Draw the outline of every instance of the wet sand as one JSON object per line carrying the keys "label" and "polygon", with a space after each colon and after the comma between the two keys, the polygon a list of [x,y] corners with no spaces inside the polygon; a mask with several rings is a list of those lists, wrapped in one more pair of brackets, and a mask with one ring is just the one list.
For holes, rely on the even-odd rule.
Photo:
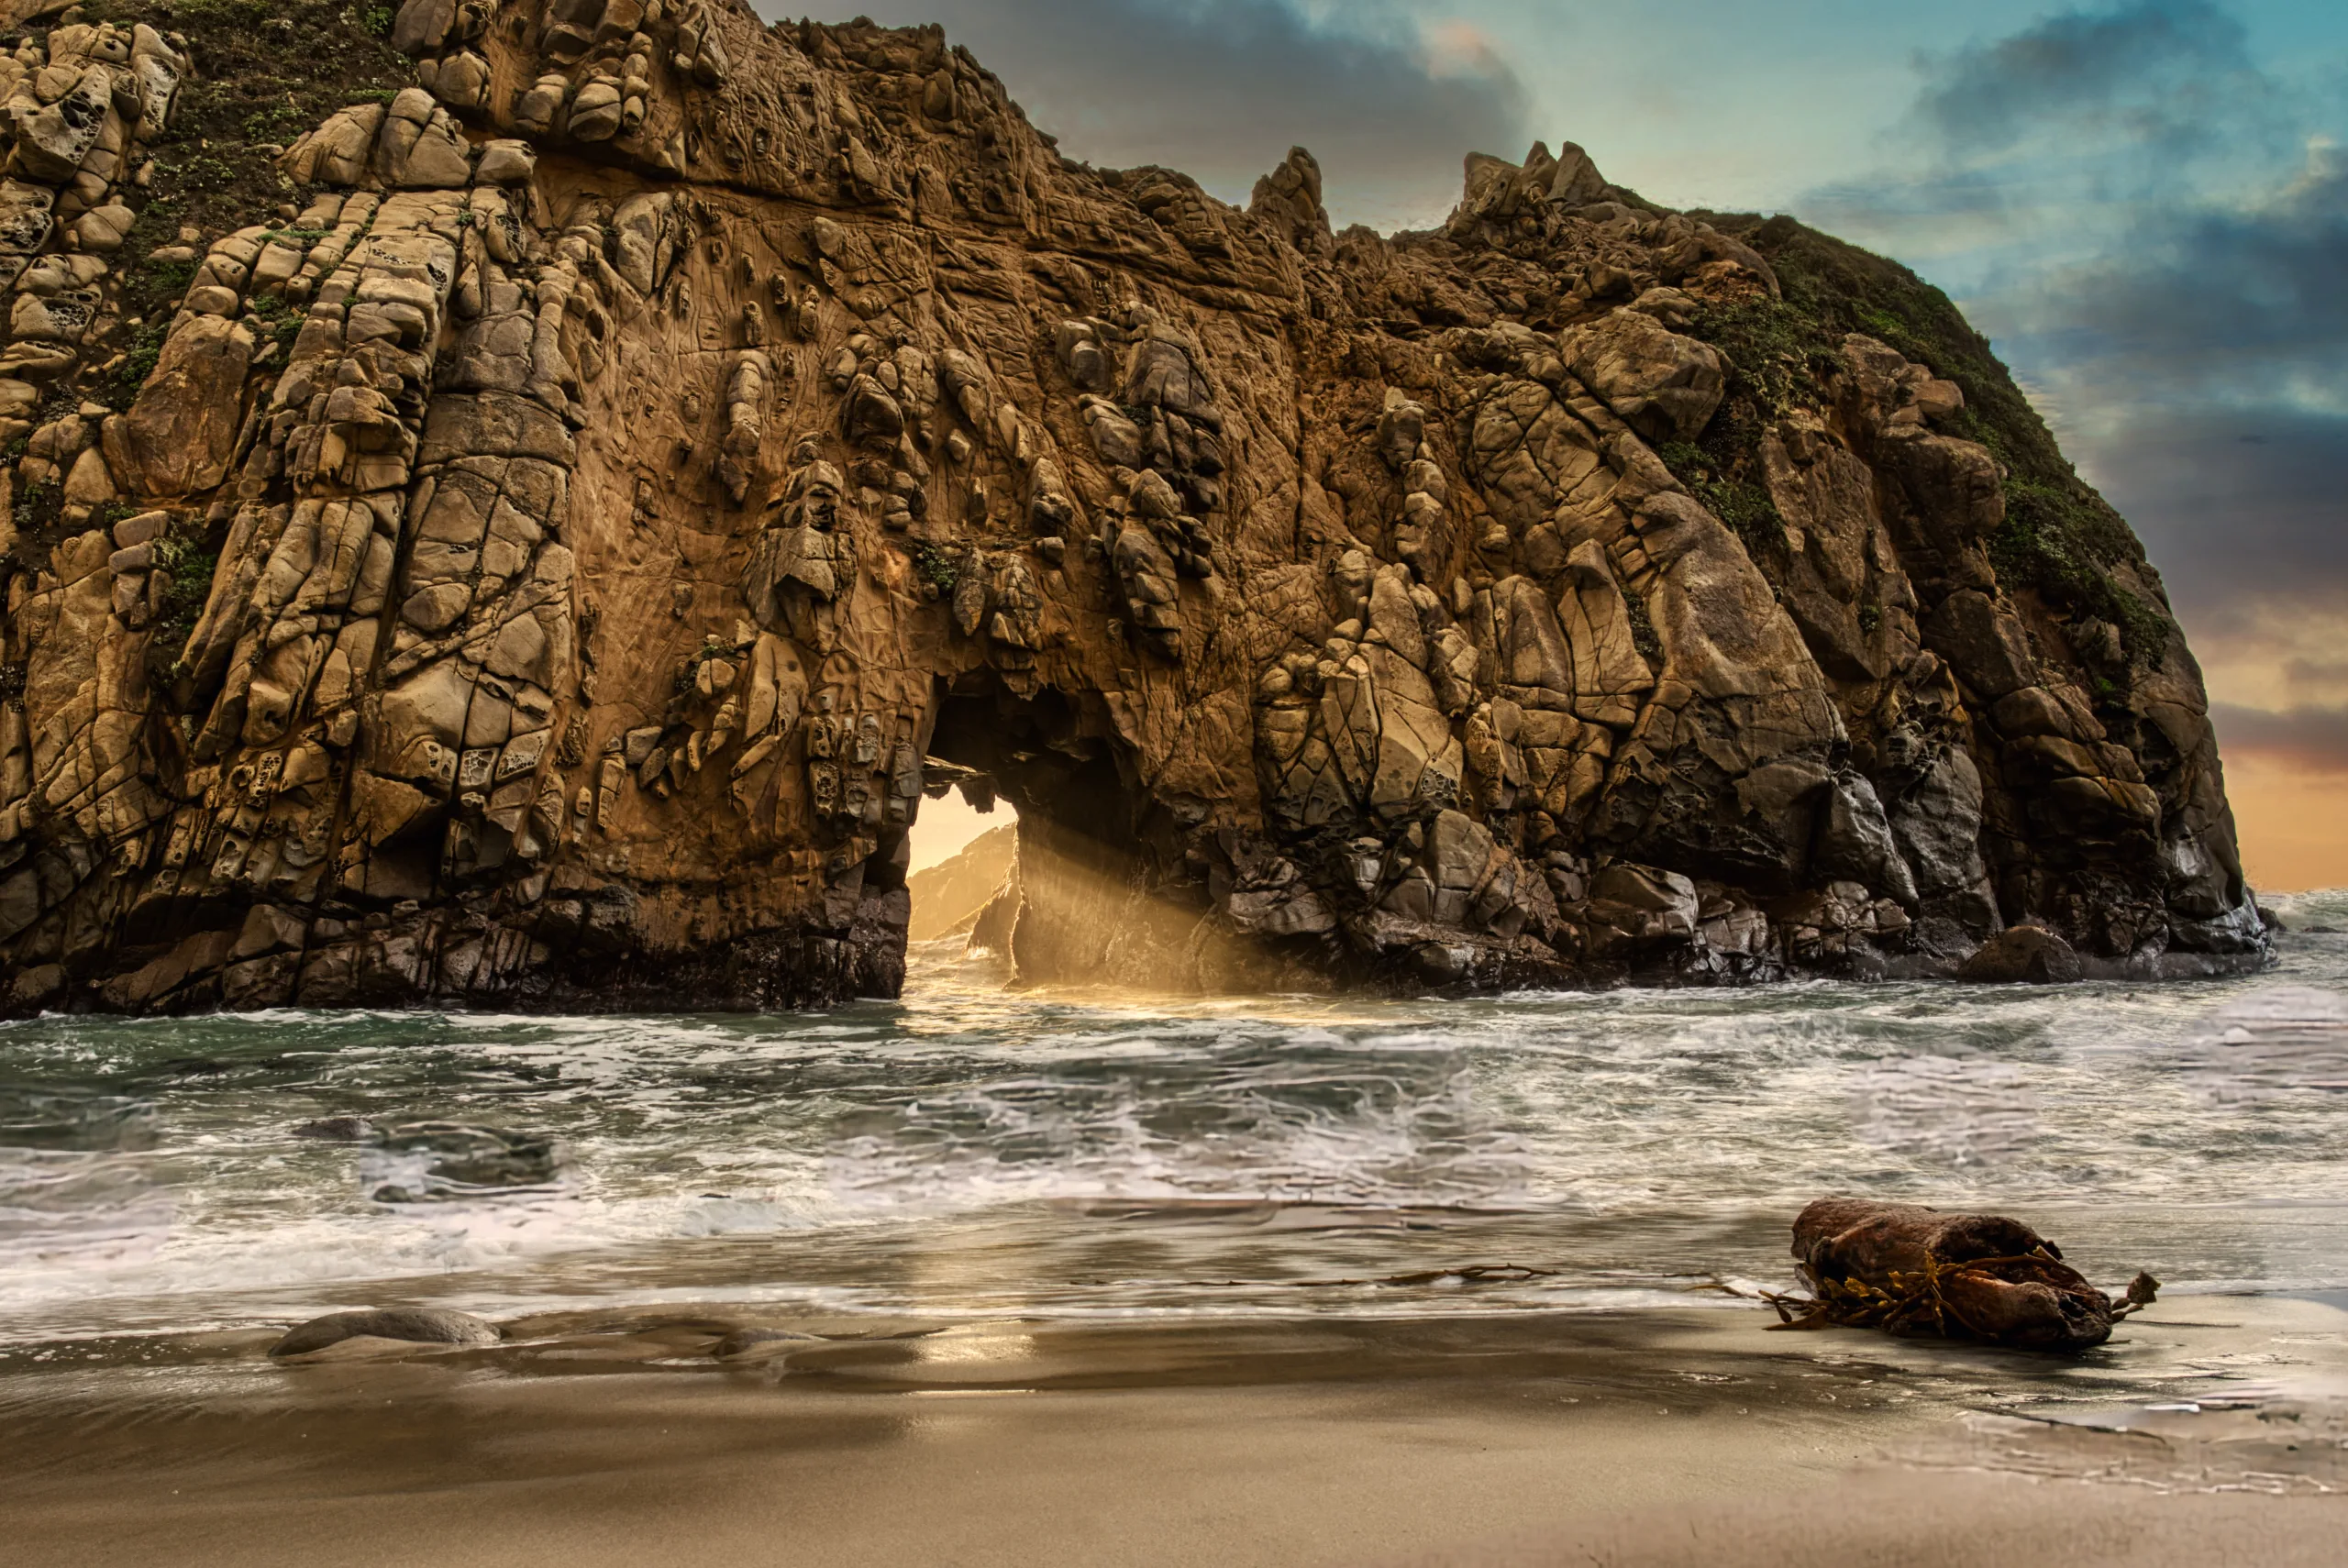
{"label": "wet sand", "polygon": [[2348,1536],[2348,1314],[2321,1302],[2189,1297],[2164,1304],[2111,1348],[2070,1364],[1844,1333],[1767,1334],[1751,1311],[1315,1321],[790,1323],[833,1337],[767,1360],[717,1365],[709,1346],[742,1319],[723,1309],[520,1320],[493,1350],[271,1366],[260,1334],[54,1347],[50,1361],[0,1364],[0,1531],[8,1562],[29,1564],[792,1564],[1789,1563],[2337,1564]]}

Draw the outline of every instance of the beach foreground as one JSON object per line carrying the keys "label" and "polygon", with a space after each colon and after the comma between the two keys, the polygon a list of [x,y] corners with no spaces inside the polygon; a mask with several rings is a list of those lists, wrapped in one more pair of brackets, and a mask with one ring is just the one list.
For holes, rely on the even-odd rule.
{"label": "beach foreground", "polygon": [[793,1321],[825,1338],[720,1366],[708,1347],[743,1319],[725,1311],[575,1315],[507,1323],[508,1342],[485,1351],[271,1365],[260,1333],[52,1346],[47,1362],[12,1355],[0,1374],[0,1466],[12,1479],[0,1513],[12,1561],[29,1564],[526,1563],[1492,1563],[2333,1564],[2348,1525],[2348,1313],[2325,1301],[2210,1297],[2168,1301],[2104,1350],[2070,1364],[1849,1333],[1767,1334],[1761,1315],[1735,1310],[1326,1320],[1095,1323]]}

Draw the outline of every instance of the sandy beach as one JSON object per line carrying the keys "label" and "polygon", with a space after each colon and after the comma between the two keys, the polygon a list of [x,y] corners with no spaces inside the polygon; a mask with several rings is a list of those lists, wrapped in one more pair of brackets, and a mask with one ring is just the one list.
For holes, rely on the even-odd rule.
{"label": "sandy beach", "polygon": [[800,1323],[828,1336],[771,1359],[718,1365],[707,1354],[725,1313],[578,1316],[507,1323],[508,1342],[484,1351],[273,1365],[258,1333],[80,1346],[0,1375],[0,1465],[12,1479],[0,1512],[12,1562],[45,1565],[148,1564],[1495,1563],[2333,1564],[2348,1521],[2348,1424],[2331,1397],[2348,1386],[2348,1313],[2319,1301],[2188,1297],[2081,1362],[2065,1363],[1850,1333],[1765,1333],[1762,1314],[1733,1310],[1335,1321]]}
{"label": "sandy beach", "polygon": [[[41,1097],[21,1117],[55,1145],[18,1156],[18,1226],[0,1281],[0,1562],[37,1568],[943,1564],[1483,1565],[2336,1565],[2348,1532],[2348,1227],[2333,1031],[2297,1025],[2303,996],[2151,989],[1962,997],[1897,988],[1200,1008],[1021,995],[950,974],[901,1010],[743,1021],[282,1015],[138,1027],[45,1022],[17,1048]],[[2171,1285],[2108,1344],[2071,1360],[1844,1331],[1778,1332],[1753,1290],[1793,1286],[1787,1225],[1809,1195],[1855,1188],[2015,1215],[2108,1289],[2147,1269]],[[548,1180],[517,1192],[429,1189],[424,1154],[300,1135],[314,1119],[365,1115],[390,1128],[426,1113],[564,1154]],[[292,1324],[358,1307],[454,1309],[494,1322],[498,1342],[461,1350],[334,1348],[294,1364],[266,1353]],[[807,1335],[728,1360],[720,1346],[749,1328]],[[2325,985],[2348,988],[2347,948],[2322,955]]]}

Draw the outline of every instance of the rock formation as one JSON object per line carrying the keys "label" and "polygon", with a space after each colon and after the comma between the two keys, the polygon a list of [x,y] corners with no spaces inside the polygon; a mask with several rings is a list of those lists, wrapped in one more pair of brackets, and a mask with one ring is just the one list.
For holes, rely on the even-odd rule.
{"label": "rock formation", "polygon": [[1007,822],[979,835],[956,855],[939,864],[914,872],[908,878],[911,910],[908,936],[914,944],[953,937],[964,939],[965,947],[982,911],[994,901],[1007,881],[1016,856],[1016,824]]}
{"label": "rock formation", "polygon": [[378,44],[328,6],[19,5],[0,64],[6,632],[0,657],[0,992],[15,1011],[445,1002],[535,1008],[780,1006],[893,992],[903,977],[907,832],[929,787],[1002,791],[1023,813],[1013,955],[1025,974],[1192,987],[1947,973],[2009,923],[2062,935],[2088,973],[2190,974],[2261,962],[2266,937],[2239,867],[2200,679],[2138,545],[2066,466],[1979,340],[1913,276],[1791,224],[1669,212],[1605,181],[1578,148],[1470,160],[1460,206],[1440,233],[1333,233],[1301,149],[1235,209],[1168,169],[1098,170],[1069,160],[940,30],[776,24],[725,0],[404,0]]}

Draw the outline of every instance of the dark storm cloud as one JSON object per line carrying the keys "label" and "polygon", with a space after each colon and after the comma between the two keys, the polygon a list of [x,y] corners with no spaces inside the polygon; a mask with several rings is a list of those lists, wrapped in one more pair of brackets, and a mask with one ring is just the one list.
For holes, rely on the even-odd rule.
{"label": "dark storm cloud", "polygon": [[2241,23],[2204,0],[2148,0],[2114,8],[2061,13],[1994,42],[1922,61],[1928,82],[1915,106],[1914,118],[1922,128],[1958,157],[2007,151],[2050,127],[2101,127],[2144,144],[2204,138],[2242,106],[2223,100],[2227,91],[2255,80]]}
{"label": "dark storm cloud", "polygon": [[2306,94],[2287,91],[2251,59],[2242,24],[2208,0],[2139,0],[2132,5],[2064,11],[2012,34],[1949,53],[1917,56],[1920,92],[1883,145],[1895,162],[1871,176],[1811,192],[1802,205],[1824,222],[1849,225],[1900,249],[1915,244],[1942,253],[2021,242],[2026,266],[2088,227],[2104,232],[2131,215],[2197,204],[2214,192],[2254,188],[2304,151],[2298,126]]}
{"label": "dark storm cloud", "polygon": [[2348,169],[2318,164],[2278,197],[2244,208],[2206,207],[2155,214],[2132,226],[2109,257],[2019,295],[2006,308],[2049,337],[2028,351],[2078,361],[2101,378],[2125,378],[2130,396],[2154,404],[2205,397],[2245,403],[2318,399],[2348,407]]}
{"label": "dark storm cloud", "polygon": [[2298,770],[2348,774],[2348,708],[2332,705],[2348,690],[2348,657],[2331,657],[2332,631],[2348,618],[2348,416],[2285,408],[2236,410],[2221,407],[2172,412],[2128,422],[2109,437],[2070,444],[2083,468],[2132,524],[2162,573],[2170,599],[2203,660],[2224,660],[2230,668],[2263,667],[2281,678],[2257,681],[2279,705],[2267,709],[2221,701],[2213,712],[2225,755],[2252,754]]}
{"label": "dark storm cloud", "polygon": [[[2062,382],[2066,403],[2153,408],[2198,401],[2271,407],[2321,402],[2348,408],[2348,304],[2341,282],[2348,232],[2348,163],[2314,133],[2341,116],[2331,94],[2298,91],[2261,71],[2249,55],[2242,23],[2209,0],[2138,0],[2119,6],[2061,12],[2005,38],[1919,63],[1925,78],[1908,126],[1924,135],[1930,171],[1834,193],[1845,204],[1868,202],[1888,222],[1967,220],[2034,202],[2051,230],[1994,269],[1976,312],[2024,373]],[[2054,268],[2043,258],[2069,249],[2076,259]]]}
{"label": "dark storm cloud", "polygon": [[2348,708],[2307,706],[2274,712],[2218,702],[2210,711],[2222,752],[2229,755],[2253,754],[2280,761],[2302,770],[2327,773],[2348,773]]}
{"label": "dark storm cloud", "polygon": [[2264,613],[2256,605],[2339,598],[2348,580],[2348,416],[2284,408],[2186,410],[2129,421],[2109,436],[2069,443],[2072,455],[2133,525],[2165,578],[2173,603],[2188,624],[2229,634],[2247,630],[2241,617]]}
{"label": "dark storm cloud", "polygon": [[[2040,323],[2061,324],[2076,359],[2065,379],[2070,405],[2103,401],[2121,411],[2095,438],[2071,442],[2076,456],[2132,524],[2162,572],[2173,603],[2206,657],[2301,646],[2348,616],[2348,307],[2341,286],[2348,240],[2348,181],[2335,174],[2311,180],[2259,210],[2187,212],[2138,225],[2121,254],[2049,292],[2025,307]],[[2348,773],[2348,709],[2307,704],[2270,711],[2226,705],[2219,724],[2221,745],[2305,770]],[[2348,668],[2304,657],[2281,660],[2284,688],[2335,699],[2348,685]],[[2063,352],[2064,337],[2025,349],[2042,361]]]}
{"label": "dark storm cloud", "polygon": [[1469,32],[1455,27],[1423,39],[1407,4],[1346,5],[1319,22],[1280,0],[913,0],[874,8],[875,18],[894,24],[936,21],[1000,76],[1036,125],[1058,137],[1067,155],[1110,167],[1157,162],[1191,174],[1225,199],[1244,201],[1256,180],[1295,145],[1308,146],[1322,162],[1337,220],[1406,213],[1439,217],[1458,194],[1464,154],[1474,149],[1517,157],[1528,143],[1526,91],[1511,69]]}

